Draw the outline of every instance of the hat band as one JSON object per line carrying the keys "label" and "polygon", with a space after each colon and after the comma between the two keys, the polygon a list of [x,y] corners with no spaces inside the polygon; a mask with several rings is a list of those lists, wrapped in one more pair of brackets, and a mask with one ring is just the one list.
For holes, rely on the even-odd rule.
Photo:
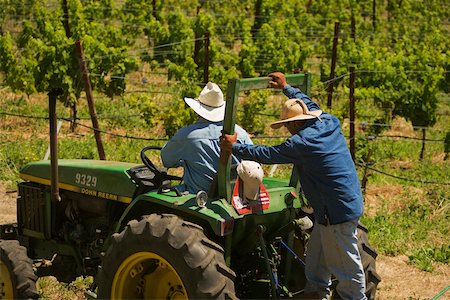
{"label": "hat band", "polygon": [[218,108],[223,106],[224,104],[225,106],[225,102],[218,106],[212,106],[199,101],[200,100],[198,100],[200,104],[201,104],[207,107],[212,108]]}

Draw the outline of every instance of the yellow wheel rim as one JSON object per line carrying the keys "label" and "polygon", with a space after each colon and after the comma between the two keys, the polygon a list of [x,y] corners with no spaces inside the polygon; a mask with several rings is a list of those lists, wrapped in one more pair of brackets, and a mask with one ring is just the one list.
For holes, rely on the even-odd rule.
{"label": "yellow wheel rim", "polygon": [[169,262],[157,254],[150,252],[139,252],[130,256],[121,263],[114,277],[111,289],[111,299],[177,299],[188,299],[186,290],[181,279],[176,271]]}
{"label": "yellow wheel rim", "polygon": [[10,273],[6,265],[0,259],[0,299],[13,299],[14,297],[13,290],[13,286],[11,278]]}

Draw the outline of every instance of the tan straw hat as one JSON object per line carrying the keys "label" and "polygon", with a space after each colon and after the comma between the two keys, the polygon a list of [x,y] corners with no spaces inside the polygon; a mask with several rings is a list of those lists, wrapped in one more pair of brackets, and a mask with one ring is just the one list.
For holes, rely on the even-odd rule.
{"label": "tan straw hat", "polygon": [[221,121],[224,119],[225,107],[225,103],[223,94],[220,88],[216,83],[208,82],[199,95],[198,99],[184,98],[185,102],[199,115],[204,118],[210,121],[215,122]]}
{"label": "tan straw hat", "polygon": [[304,102],[300,99],[289,99],[284,103],[281,114],[281,120],[276,122],[271,123],[271,128],[276,129],[282,127],[285,123],[293,121],[313,119],[318,117],[322,114],[322,110],[318,110],[310,111],[309,110]]}

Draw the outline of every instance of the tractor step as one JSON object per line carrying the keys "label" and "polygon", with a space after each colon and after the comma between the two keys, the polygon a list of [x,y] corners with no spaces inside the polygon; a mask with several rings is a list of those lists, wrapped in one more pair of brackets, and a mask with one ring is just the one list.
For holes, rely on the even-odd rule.
{"label": "tractor step", "polygon": [[10,224],[4,224],[0,225],[0,239],[8,240],[12,240],[17,239],[18,233],[18,228],[17,223],[14,223]]}

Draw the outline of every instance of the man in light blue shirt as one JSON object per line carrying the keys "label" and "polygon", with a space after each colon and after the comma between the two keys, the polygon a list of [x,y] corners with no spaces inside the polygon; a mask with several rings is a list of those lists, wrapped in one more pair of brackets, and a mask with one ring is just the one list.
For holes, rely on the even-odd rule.
{"label": "man in light blue shirt", "polygon": [[[220,152],[219,138],[222,134],[224,114],[225,112],[225,103],[222,91],[217,84],[209,82],[202,91],[198,99],[186,98],[184,100],[199,116],[199,120],[195,123],[181,128],[168,142],[161,151],[161,156],[163,164],[166,168],[174,168],[182,166],[184,168],[183,183],[181,188],[194,194],[202,190],[208,191],[213,180],[216,175],[218,167]],[[247,132],[236,124],[237,142],[244,144],[253,144]],[[233,155],[233,163],[237,163],[240,161]]]}
{"label": "man in light blue shirt", "polygon": [[321,111],[319,105],[299,90],[288,85],[283,73],[277,72],[270,75],[271,79],[270,83],[273,87],[283,89],[284,94],[289,98],[284,104],[280,120],[271,124],[274,129],[284,127],[293,135],[283,143],[275,146],[253,145],[243,145],[234,142],[235,136],[225,134],[222,139],[222,149],[232,153],[242,159],[251,160],[264,164],[283,164],[292,163],[297,168],[302,189],[309,203],[314,209],[315,224],[309,241],[306,259],[305,274],[308,280],[305,290],[314,293],[307,296],[327,300],[330,294],[331,274],[335,275],[339,282],[336,289],[342,299],[365,299],[365,278],[356,236],[358,221],[363,212],[363,200],[357,173],[338,120],[335,116]]}

